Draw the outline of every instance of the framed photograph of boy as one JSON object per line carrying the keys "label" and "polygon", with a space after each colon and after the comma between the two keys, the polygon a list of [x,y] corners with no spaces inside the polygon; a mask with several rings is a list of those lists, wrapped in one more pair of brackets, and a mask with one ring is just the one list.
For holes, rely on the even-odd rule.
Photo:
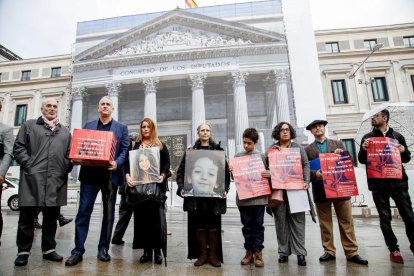
{"label": "framed photograph of boy", "polygon": [[223,198],[225,195],[225,155],[224,151],[198,150],[186,150],[185,169],[185,175],[183,196],[188,197],[210,197]]}
{"label": "framed photograph of boy", "polygon": [[159,177],[160,163],[160,152],[158,147],[140,149],[129,151],[130,170],[132,179],[135,184],[144,184],[153,183],[157,181]]}

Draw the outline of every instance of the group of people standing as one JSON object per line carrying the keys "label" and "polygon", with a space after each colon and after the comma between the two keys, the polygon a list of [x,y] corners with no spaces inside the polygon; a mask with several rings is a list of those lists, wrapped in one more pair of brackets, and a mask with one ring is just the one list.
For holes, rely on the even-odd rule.
{"label": "group of people standing", "polygon": [[[2,183],[13,156],[20,165],[19,202],[20,211],[16,242],[18,250],[15,266],[25,266],[28,262],[33,240],[33,222],[37,214],[37,207],[42,207],[43,221],[41,249],[45,260],[61,262],[64,258],[57,253],[55,236],[61,207],[67,204],[67,187],[68,175],[74,165],[80,165],[80,200],[75,222],[75,246],[66,262],[65,266],[73,266],[82,261],[92,212],[98,192],[102,193],[103,215],[97,257],[100,261],[111,261],[109,251],[115,214],[116,195],[119,187],[121,195],[120,214],[111,243],[119,245],[125,243],[122,239],[132,215],[134,213],[134,233],[133,248],[145,251],[139,261],[143,263],[152,261],[160,265],[165,257],[161,251],[163,244],[161,229],[165,219],[165,202],[145,201],[132,205],[127,202],[126,196],[128,189],[134,188],[136,184],[132,181],[129,160],[129,150],[136,149],[158,148],[160,153],[159,175],[156,182],[162,194],[167,193],[167,178],[171,176],[168,148],[159,139],[155,122],[150,118],[144,118],[139,125],[139,134],[133,146],[129,139],[127,126],[116,121],[112,116],[114,108],[111,99],[106,96],[100,99],[98,107],[99,118],[85,124],[84,129],[114,132],[117,141],[114,159],[108,167],[93,167],[69,159],[71,135],[68,129],[60,124],[58,117],[58,101],[50,98],[43,101],[41,108],[42,115],[37,119],[26,121],[21,127],[14,143],[11,129],[0,123],[1,143],[0,183]],[[327,199],[324,191],[321,170],[311,170],[308,163],[318,157],[320,153],[340,153],[344,150],[342,142],[326,138],[325,127],[328,122],[324,120],[315,120],[306,127],[315,137],[315,141],[304,148],[293,141],[296,137],[296,131],[289,122],[281,122],[273,128],[272,137],[275,142],[270,148],[299,148],[303,173],[303,190],[306,190],[311,208],[312,219],[316,221],[308,189],[312,183],[313,198],[319,220],[323,253],[319,258],[320,262],[334,261],[336,257],[336,249],[333,240],[332,205],[337,216],[343,250],[348,261],[366,266],[369,262],[359,255],[352,215],[350,198]],[[266,208],[268,196],[243,199],[236,198],[241,220],[245,254],[241,261],[242,266],[253,263],[258,267],[264,266],[262,251],[264,247],[264,216],[266,211],[274,217],[278,247],[279,263],[287,263],[291,254],[297,255],[297,265],[306,266],[305,229],[305,212],[293,213],[290,208],[287,192],[283,190],[283,201],[276,206]],[[177,195],[185,198],[183,206],[188,215],[187,225],[188,235],[188,259],[197,259],[193,264],[198,267],[208,263],[219,268],[223,262],[222,229],[221,216],[226,213],[226,196],[230,187],[230,181],[233,168],[224,162],[224,198],[184,196],[186,156],[184,156],[177,172]],[[405,224],[412,251],[414,251],[414,215],[408,190],[408,178],[403,167],[403,179],[368,179],[369,188],[372,192],[379,215],[381,228],[393,262],[403,262],[397,241],[391,227],[391,215],[389,199],[393,198]],[[410,162],[410,154],[403,136],[388,126],[389,112],[384,110],[372,117],[373,131],[363,137],[358,158],[362,164],[366,164],[366,152],[370,137],[391,137],[399,141],[399,149],[403,163]],[[197,150],[224,151],[220,144],[213,140],[212,130],[209,124],[201,124],[197,129],[198,138],[191,149]],[[237,153],[236,157],[260,153],[255,149],[260,136],[255,128],[247,128],[243,134],[243,151]],[[261,172],[262,177],[270,181],[269,161],[267,155],[261,154],[266,170]],[[0,215],[0,237],[3,222]]]}

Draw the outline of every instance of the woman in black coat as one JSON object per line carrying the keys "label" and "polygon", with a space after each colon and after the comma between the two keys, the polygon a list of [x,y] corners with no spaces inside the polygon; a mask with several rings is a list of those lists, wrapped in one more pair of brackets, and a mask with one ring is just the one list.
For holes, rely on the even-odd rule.
{"label": "woman in black coat", "polygon": [[[157,264],[161,264],[163,258],[161,254],[162,242],[162,232],[161,227],[162,219],[160,215],[160,208],[164,208],[164,203],[153,200],[148,200],[134,205],[134,234],[133,249],[144,248],[144,253],[140,259],[141,264],[152,261],[154,254],[154,262]],[[152,119],[148,118],[144,118],[140,124],[139,134],[137,140],[133,149],[141,149],[154,147],[158,147],[160,150],[160,174],[157,182],[162,194],[165,194],[167,189],[167,180],[170,174],[170,162],[168,149],[158,138],[157,129],[156,125]],[[126,172],[126,179],[128,187],[133,187],[135,186],[130,175],[130,169],[127,165]]]}
{"label": "woman in black coat", "polygon": [[[221,215],[226,213],[226,198],[193,197],[185,197],[183,209],[188,212],[188,259],[193,259],[198,258],[194,265],[201,266],[208,262],[216,267],[220,267],[223,260],[221,233]],[[202,124],[197,128],[197,132],[199,139],[194,143],[193,150],[217,150],[224,151],[221,147],[213,141],[210,126],[206,124]],[[185,161],[186,157],[184,156],[177,171],[177,184],[178,186],[177,195],[183,197],[185,170]],[[226,161],[225,170],[225,192],[228,193],[230,182],[230,176],[227,163]]]}

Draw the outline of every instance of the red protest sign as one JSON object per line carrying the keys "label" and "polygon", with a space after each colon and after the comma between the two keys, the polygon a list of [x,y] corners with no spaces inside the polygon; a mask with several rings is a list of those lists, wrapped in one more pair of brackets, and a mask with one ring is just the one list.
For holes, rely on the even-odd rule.
{"label": "red protest sign", "polygon": [[319,154],[324,187],[327,198],[337,198],[353,196],[358,195],[358,191],[356,179],[354,169],[354,165],[351,157],[348,151],[345,151],[340,154],[331,153]]}
{"label": "red protest sign", "polygon": [[246,155],[234,158],[230,160],[230,164],[233,168],[232,172],[236,187],[238,196],[241,200],[270,194],[271,193],[269,184],[267,179],[266,179],[261,176],[261,172],[265,170],[264,164],[260,154],[253,154],[249,155]]}
{"label": "red protest sign", "polygon": [[400,152],[398,148],[399,144],[398,140],[393,139],[385,137],[374,137],[368,139],[369,143],[367,150],[367,174],[368,178],[383,178],[402,179],[402,168],[401,157]]}
{"label": "red protest sign", "polygon": [[268,150],[269,167],[271,175],[272,189],[303,189],[304,185],[302,164],[300,152],[300,148],[280,148],[276,149],[272,148]]}

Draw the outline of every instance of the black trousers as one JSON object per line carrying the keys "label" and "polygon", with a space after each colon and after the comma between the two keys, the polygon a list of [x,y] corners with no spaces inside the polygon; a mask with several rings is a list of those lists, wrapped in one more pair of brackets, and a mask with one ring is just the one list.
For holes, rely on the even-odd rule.
{"label": "black trousers", "polygon": [[121,241],[126,231],[133,213],[133,207],[129,205],[126,201],[126,197],[125,193],[121,193],[121,199],[119,209],[119,219],[116,225],[113,236],[112,240],[115,241]]}
{"label": "black trousers", "polygon": [[406,234],[409,240],[410,244],[410,248],[414,253],[414,214],[411,201],[408,190],[373,190],[372,193],[375,204],[379,214],[380,225],[386,244],[391,252],[397,250],[399,250],[398,241],[392,229],[391,224],[392,216],[390,206],[390,198],[393,199],[404,222],[406,230]]}
{"label": "black trousers", "polygon": [[[20,207],[20,212],[18,224],[17,235],[16,243],[18,248],[18,254],[29,254],[32,247],[33,240],[34,236],[34,227],[33,222],[35,218],[38,213],[38,209],[35,207]],[[60,211],[60,205],[55,207],[43,207],[43,220],[42,235],[41,248],[44,253],[48,253],[54,250],[56,246],[55,236],[57,227],[57,221]]]}

